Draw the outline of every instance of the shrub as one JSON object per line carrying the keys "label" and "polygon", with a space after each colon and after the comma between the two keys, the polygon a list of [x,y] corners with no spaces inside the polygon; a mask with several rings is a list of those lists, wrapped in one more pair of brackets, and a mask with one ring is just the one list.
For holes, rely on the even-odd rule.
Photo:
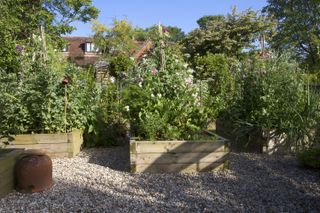
{"label": "shrub", "polygon": [[[196,79],[200,80],[201,84],[208,88],[208,96],[205,103],[208,108],[211,108],[211,117],[215,118],[222,112],[227,111],[234,102],[237,96],[236,93],[237,92],[235,78],[231,71],[228,63],[228,59],[225,55],[221,54],[208,54],[208,55],[196,57],[195,60],[196,71],[195,74]],[[202,94],[206,95],[205,90]]]}
{"label": "shrub", "polygon": [[241,72],[238,73],[238,81],[241,82],[241,96],[234,108],[228,114],[229,118],[239,124],[238,133],[249,134],[252,132],[260,132],[268,138],[279,137],[285,134],[288,147],[294,146],[298,149],[304,147],[308,147],[312,145],[314,141],[312,133],[316,126],[320,117],[320,111],[319,98],[316,94],[308,93],[304,81],[301,77],[301,72],[297,63],[291,60],[288,54],[263,60],[259,59],[252,59],[246,63],[242,63]]}
{"label": "shrub", "polygon": [[299,153],[298,156],[299,164],[300,162],[301,166],[308,168],[320,169],[320,149],[318,148],[313,148],[315,149],[311,149],[305,150]]}
{"label": "shrub", "polygon": [[134,65],[132,60],[127,56],[122,55],[118,55],[118,56],[111,57],[110,61],[110,65],[109,69],[110,75],[114,77],[119,79],[125,77],[122,75],[126,75],[127,71],[131,70],[132,69]]}

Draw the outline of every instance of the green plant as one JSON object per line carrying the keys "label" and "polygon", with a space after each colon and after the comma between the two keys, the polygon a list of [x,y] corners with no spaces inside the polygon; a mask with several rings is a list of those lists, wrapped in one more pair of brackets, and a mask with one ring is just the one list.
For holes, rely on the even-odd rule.
{"label": "green plant", "polygon": [[232,73],[231,67],[228,63],[229,59],[225,55],[221,54],[210,54],[210,53],[204,56],[199,56],[195,58],[195,77],[200,81],[201,85],[202,92],[201,96],[204,96],[203,100],[206,106],[211,109],[211,114],[212,118],[216,118],[221,112],[227,111],[229,107],[233,104],[237,97],[237,92],[235,76]]}
{"label": "green plant", "polygon": [[121,91],[120,87],[121,81],[118,79],[113,78],[115,81],[106,81],[101,89],[101,93],[97,102],[97,109],[95,112],[96,119],[94,123],[95,128],[93,133],[89,135],[86,135],[85,145],[89,147],[100,146],[120,145],[126,138],[128,130],[127,124],[122,115],[122,108]]}
{"label": "green plant", "polygon": [[170,45],[165,43],[165,39],[160,26],[160,38],[159,43],[155,43],[154,48],[148,56],[144,57],[137,66],[135,70],[124,80],[123,101],[123,109],[128,108],[122,112],[126,119],[130,121],[131,132],[133,136],[139,137],[145,139],[187,139],[206,126],[208,121],[208,114],[205,107],[201,104],[200,95],[200,88],[193,78],[193,72],[183,60]]}
{"label": "green plant", "polygon": [[[315,0],[290,0],[286,1],[268,0],[267,6],[263,10],[271,17],[277,21],[276,33],[275,34],[270,42],[271,47],[279,51],[288,50],[286,49],[292,48],[295,54],[296,59],[300,61],[311,70],[319,73],[320,67],[320,38],[319,27],[320,21],[319,14],[320,10],[319,1]],[[299,7],[295,6],[299,3]]]}
{"label": "green plant", "polygon": [[197,21],[199,27],[189,33],[183,41],[184,51],[191,55],[191,60],[198,55],[202,56],[209,53],[216,54],[224,54],[229,57],[234,57],[239,59],[248,53],[244,50],[253,49],[253,44],[262,34],[266,39],[268,32],[270,32],[275,24],[272,20],[265,17],[260,13],[249,9],[239,14],[234,7],[229,15],[225,16],[221,15],[209,16],[204,16]]}
{"label": "green plant", "polygon": [[275,56],[268,59],[252,59],[246,63],[243,63],[241,71],[238,75],[238,81],[241,82],[241,97],[237,102],[233,109],[229,113],[229,118],[238,124],[238,133],[249,134],[252,132],[261,132],[261,137],[266,135],[267,139],[280,137],[285,135],[288,149],[293,147],[297,150],[306,147],[311,147],[315,140],[312,133],[318,124],[320,113],[319,98],[316,94],[309,92],[299,71],[299,65],[287,55]]}
{"label": "green plant", "polygon": [[[0,103],[2,107],[0,109],[0,135],[31,133],[52,133],[70,131],[73,129],[78,128],[90,130],[90,125],[93,121],[94,117],[95,104],[95,98],[98,97],[98,90],[95,85],[93,80],[92,73],[83,70],[65,62],[58,66],[56,66],[59,57],[53,50],[47,53],[47,60],[44,61],[41,46],[42,41],[40,37],[33,36],[33,49],[25,48],[24,53],[19,55],[19,67],[17,72],[10,73],[0,70]],[[69,84],[65,87],[62,83],[63,78],[67,76],[69,80]],[[67,102],[66,113],[65,115],[65,108]]]}
{"label": "green plant", "polygon": [[133,62],[128,56],[123,55],[119,55],[111,58],[110,61],[109,71],[110,75],[118,79],[123,78],[127,75],[126,73],[134,67],[134,63]]}
{"label": "green plant", "polygon": [[313,148],[315,149],[311,149],[305,150],[299,153],[298,156],[299,164],[300,162],[301,166],[309,168],[320,169],[320,149],[318,148]]}

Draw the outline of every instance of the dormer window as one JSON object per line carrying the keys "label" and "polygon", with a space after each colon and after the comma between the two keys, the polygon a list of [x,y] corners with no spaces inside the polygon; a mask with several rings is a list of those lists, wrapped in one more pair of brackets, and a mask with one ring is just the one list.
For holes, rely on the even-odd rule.
{"label": "dormer window", "polygon": [[92,42],[89,42],[85,43],[85,52],[97,52],[97,49]]}

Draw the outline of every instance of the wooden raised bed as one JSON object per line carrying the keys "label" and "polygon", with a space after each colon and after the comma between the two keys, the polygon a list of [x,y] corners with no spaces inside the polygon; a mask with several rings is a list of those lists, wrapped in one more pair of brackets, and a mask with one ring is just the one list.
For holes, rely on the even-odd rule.
{"label": "wooden raised bed", "polygon": [[70,133],[46,134],[31,134],[19,135],[11,136],[15,139],[12,141],[10,141],[9,145],[6,145],[5,148],[15,148],[34,149],[38,149],[46,151],[49,156],[54,158],[55,157],[73,157],[77,155],[80,151],[81,146],[83,142],[82,130],[77,130]]}
{"label": "wooden raised bed", "polygon": [[270,139],[264,137],[261,131],[256,132],[252,134],[243,135],[239,135],[236,130],[236,125],[230,121],[226,120],[222,120],[218,119],[216,122],[216,133],[230,140],[231,151],[246,152],[260,153],[271,154],[289,154],[293,152],[295,148],[286,145],[286,136],[284,133],[281,137]]}
{"label": "wooden raised bed", "polygon": [[15,183],[14,170],[15,165],[17,160],[19,156],[23,151],[23,149],[0,149],[0,198],[2,198],[14,190]]}
{"label": "wooden raised bed", "polygon": [[209,140],[203,141],[140,141],[130,140],[130,156],[131,172],[165,173],[187,172],[201,172],[218,170],[228,168],[229,145],[227,140],[220,137],[219,139],[210,141]]}

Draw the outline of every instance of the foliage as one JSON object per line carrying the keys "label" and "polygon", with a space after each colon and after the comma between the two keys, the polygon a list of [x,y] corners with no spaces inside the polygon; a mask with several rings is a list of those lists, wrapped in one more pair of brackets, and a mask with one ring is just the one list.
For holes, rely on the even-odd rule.
{"label": "foliage", "polygon": [[124,55],[130,57],[137,48],[137,44],[135,40],[134,41],[134,36],[136,32],[131,23],[126,20],[114,20],[111,28],[108,27],[96,21],[93,24],[92,31],[93,29],[94,34],[93,38],[96,45],[105,57],[109,57],[117,55]]}
{"label": "foliage", "polygon": [[39,31],[40,26],[44,27],[48,35],[55,37],[72,32],[75,28],[69,25],[75,21],[87,22],[93,18],[96,18],[98,14],[98,9],[92,6],[92,0],[68,0],[70,1],[54,0],[32,1],[26,0],[1,0],[0,9],[0,22],[5,26],[7,22],[11,24],[5,28],[10,31],[13,38],[20,40],[29,39],[34,34]]}
{"label": "foliage", "polygon": [[[15,73],[8,73],[0,69],[0,103],[2,107],[0,109],[0,135],[6,134],[39,133],[46,133],[65,132],[65,116],[64,112],[65,102],[65,93],[62,79],[67,75],[70,82],[67,87],[67,95],[68,99],[67,112],[67,131],[79,128],[84,129],[89,127],[93,120],[95,107],[93,103],[97,93],[93,80],[90,74],[77,67],[62,62],[53,50],[49,55],[46,63],[42,62],[41,55],[41,39],[38,37],[33,37],[33,42],[34,46],[30,49],[25,49],[19,56],[19,72]],[[58,67],[57,64],[63,64]]]}
{"label": "foliage", "polygon": [[298,70],[298,65],[286,55],[274,57],[265,60],[257,59],[251,60],[243,63],[241,71],[238,75],[239,82],[241,82],[242,94],[234,108],[229,112],[229,116],[239,124],[241,132],[247,133],[252,132],[261,132],[269,138],[274,138],[279,137],[285,134],[289,147],[294,146],[298,148],[311,146],[314,142],[314,138],[311,133],[317,125],[319,119],[320,113],[319,97],[314,94],[310,93],[306,89],[304,82]]}
{"label": "foliage", "polygon": [[311,149],[305,150],[299,153],[298,156],[299,164],[300,162],[301,166],[309,168],[320,169],[320,149],[318,148],[315,148]]}
{"label": "foliage", "polygon": [[122,94],[123,80],[128,76],[130,71],[134,68],[134,62],[131,57],[138,47],[135,37],[141,30],[140,28],[134,28],[131,23],[126,20],[114,20],[112,27],[110,28],[96,21],[93,23],[94,39],[95,44],[101,52],[103,57],[109,62],[109,66],[107,72],[110,80],[103,83],[102,88],[101,98],[98,104],[99,108],[97,112],[97,119],[95,136],[91,136],[90,142],[89,146],[94,146],[117,145],[127,137],[128,128],[127,127],[126,121],[123,117],[122,112]]}
{"label": "foliage", "polygon": [[132,61],[129,57],[121,55],[117,55],[119,56],[115,56],[110,59],[110,64],[109,69],[110,75],[118,79],[120,78],[124,78],[127,74],[126,73],[133,68],[134,65],[133,60]]}
{"label": "foliage", "polygon": [[[169,26],[161,25],[161,26],[163,33],[166,33],[168,38],[166,39],[170,42],[178,42],[182,40],[185,36],[185,34],[182,30],[182,29],[175,26]],[[157,41],[159,38],[159,26],[157,25],[153,25],[153,26],[146,28],[145,31],[147,35],[147,37],[154,41]]]}
{"label": "foliage", "polygon": [[208,118],[206,116],[205,108],[201,105],[199,97],[199,86],[193,80],[193,70],[177,55],[173,53],[177,50],[172,50],[170,45],[166,44],[162,36],[163,40],[159,40],[152,52],[142,60],[125,82],[123,97],[124,111],[123,113],[130,122],[131,129],[131,133],[135,136],[145,139],[187,139],[206,126]]}
{"label": "foliage", "polygon": [[320,0],[289,0],[285,1],[271,0],[267,0],[268,4],[263,10],[278,21],[278,23],[276,31],[277,33],[271,41],[271,46],[279,51],[283,51],[289,48],[294,48],[297,58],[303,61],[312,69],[316,71],[320,69],[320,31],[319,27],[320,21]]}
{"label": "foliage", "polygon": [[86,22],[92,18],[97,18],[98,10],[92,6],[92,0],[73,0],[69,1],[53,0],[36,1],[22,0],[0,0],[0,41],[2,46],[0,49],[0,67],[5,73],[13,72],[17,73],[20,66],[19,55],[24,49],[28,49],[34,46],[32,37],[37,36],[41,36],[47,41],[43,43],[42,51],[47,52],[45,43],[59,46],[64,42],[60,39],[60,35],[69,33],[75,28],[69,25],[74,21],[79,21]]}
{"label": "foliage", "polygon": [[233,57],[240,58],[244,54],[243,50],[251,48],[254,41],[256,41],[260,36],[265,34],[272,29],[273,23],[256,12],[249,10],[241,13],[237,13],[234,7],[231,14],[224,16],[219,15],[217,16],[205,16],[199,19],[198,22],[200,28],[198,28],[189,33],[183,42],[185,48],[185,52],[191,55],[192,58],[197,55],[206,55],[207,53],[220,54],[224,54],[229,57]]}
{"label": "foliage", "polygon": [[147,30],[142,29],[144,28],[137,27],[135,28],[134,29],[134,38],[136,41],[140,41],[142,42],[147,41],[148,37],[148,35],[146,31]]}
{"label": "foliage", "polygon": [[89,147],[99,146],[103,146],[118,145],[126,139],[127,135],[128,129],[122,115],[120,94],[120,90],[119,86],[120,79],[118,79],[113,82],[108,81],[103,84],[101,89],[101,93],[100,97],[97,102],[96,118],[94,131],[92,134],[86,135],[85,145]]}
{"label": "foliage", "polygon": [[201,81],[201,83],[207,85],[208,89],[208,94],[210,95],[207,99],[207,103],[205,103],[212,112],[211,117],[215,118],[222,112],[227,110],[233,103],[236,96],[237,98],[236,91],[237,93],[236,87],[235,78],[231,71],[230,67],[228,65],[228,59],[225,55],[221,54],[209,54],[205,56],[199,56],[195,58],[195,62],[196,68],[195,77]]}

